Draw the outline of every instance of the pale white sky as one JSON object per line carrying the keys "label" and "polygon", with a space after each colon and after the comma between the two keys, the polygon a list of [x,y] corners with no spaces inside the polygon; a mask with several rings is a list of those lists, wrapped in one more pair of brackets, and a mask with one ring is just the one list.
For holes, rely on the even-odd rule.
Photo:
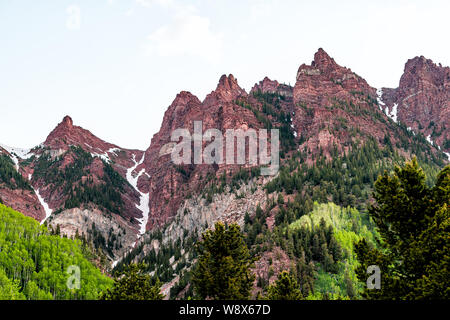
{"label": "pale white sky", "polygon": [[422,55],[446,66],[450,65],[450,51],[448,14],[450,10],[450,1],[374,1],[224,0],[73,0],[67,1],[1,0],[0,5],[0,143],[16,147],[32,147],[44,141],[47,135],[66,114],[72,116],[74,123],[90,130],[99,137],[122,147],[146,149],[154,133],[159,130],[164,113],[180,90],[189,90],[201,99],[215,88],[221,74],[234,74],[241,86],[248,90],[266,75],[281,82],[294,84],[297,70],[302,63],[310,63],[316,50],[322,46],[339,64],[349,67],[368,81],[373,87],[396,87],[407,59]]}

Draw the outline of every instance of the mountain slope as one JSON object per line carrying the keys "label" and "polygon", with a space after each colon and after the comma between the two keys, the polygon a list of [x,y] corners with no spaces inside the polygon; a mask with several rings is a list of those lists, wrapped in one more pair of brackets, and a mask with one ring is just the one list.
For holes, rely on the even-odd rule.
{"label": "mountain slope", "polygon": [[[4,203],[43,223],[44,221],[67,236],[73,237],[77,234],[90,240],[95,246],[104,250],[110,258],[115,260],[126,252],[137,240],[142,233],[148,213],[147,197],[133,184],[134,178],[138,173],[134,170],[137,159],[143,158],[143,151],[124,149],[100,139],[87,130],[74,125],[72,119],[67,116],[49,135],[45,142],[28,152],[15,153],[13,149],[0,149],[3,154],[13,160],[2,165],[2,171],[9,171],[9,176],[4,179],[10,183],[4,183],[0,191],[0,196]],[[18,182],[22,182],[20,186],[13,185]]]}
{"label": "mountain slope", "polygon": [[[63,238],[58,235],[51,235],[46,228],[34,220],[0,204],[0,259],[0,296],[5,280],[1,278],[5,277],[17,284],[17,290],[22,299],[38,300],[63,299],[98,299],[98,294],[112,285],[112,280],[100,272],[88,259],[88,251],[81,241]],[[78,267],[81,275],[80,279],[79,290],[70,290],[67,285],[69,278],[74,272],[68,272],[70,267]]]}

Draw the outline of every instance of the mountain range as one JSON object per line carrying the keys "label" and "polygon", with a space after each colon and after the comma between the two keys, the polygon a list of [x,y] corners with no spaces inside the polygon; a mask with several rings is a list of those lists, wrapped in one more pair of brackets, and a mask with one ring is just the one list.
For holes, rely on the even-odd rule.
{"label": "mountain range", "polygon": [[[243,226],[247,216],[254,217],[259,206],[268,213],[265,225],[270,229],[277,224],[276,220],[283,206],[281,201],[274,203],[273,199],[282,194],[287,202],[292,201],[295,194],[285,185],[272,197],[269,189],[283,179],[283,170],[276,176],[259,176],[255,164],[174,165],[170,156],[174,144],[171,140],[172,131],[183,127],[193,133],[195,121],[202,121],[204,131],[214,128],[224,132],[229,129],[280,129],[280,151],[282,168],[290,167],[292,171],[323,166],[334,159],[344,159],[362,150],[381,150],[380,159],[390,158],[393,165],[399,159],[416,157],[432,171],[450,162],[450,69],[421,56],[407,61],[398,88],[374,88],[350,69],[340,65],[323,50],[319,48],[310,64],[299,66],[294,87],[265,77],[248,92],[241,88],[233,75],[222,75],[216,88],[202,101],[190,92],[181,91],[166,111],[159,132],[153,136],[147,150],[126,149],[100,139],[88,130],[75,125],[67,115],[39,146],[25,150],[0,145],[0,202],[32,218],[69,237],[82,237],[106,255],[112,268],[122,261],[147,260],[151,251],[162,251],[168,244],[183,243],[178,255],[169,257],[169,263],[176,275],[167,278],[166,292],[180,281],[180,270],[187,268],[192,257],[187,254],[189,241],[217,221],[236,222]],[[356,201],[342,195],[338,199],[322,181],[311,187],[311,193],[325,192],[324,199],[343,205],[348,204],[362,208],[365,201],[359,201],[358,193],[367,194],[363,187],[369,181],[360,181],[359,191],[350,191]],[[278,247],[280,258],[285,264],[290,260]],[[301,194],[308,189],[291,187]],[[175,266],[181,258],[185,267]],[[345,160],[340,166],[351,166]],[[373,168],[381,168],[381,160]],[[268,266],[259,265],[261,270]]]}

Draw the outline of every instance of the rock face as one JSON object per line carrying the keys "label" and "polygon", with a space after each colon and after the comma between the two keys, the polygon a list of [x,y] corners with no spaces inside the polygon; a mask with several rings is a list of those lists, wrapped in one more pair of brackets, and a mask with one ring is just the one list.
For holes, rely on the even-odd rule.
{"label": "rock face", "polygon": [[43,220],[46,216],[45,212],[34,191],[25,190],[19,189],[15,189],[15,190],[3,187],[0,187],[0,197],[3,203],[7,206],[15,209],[15,210],[20,212],[39,221]]}
{"label": "rock face", "polygon": [[403,74],[400,80],[399,87],[395,89],[385,88],[380,92],[381,98],[387,113],[395,114],[399,121],[409,127],[415,132],[420,132],[427,137],[443,150],[450,153],[450,68],[435,64],[433,61],[420,56],[407,61]]}
{"label": "rock face", "polygon": [[[341,152],[346,150],[349,145],[359,139],[363,141],[368,137],[372,137],[381,142],[386,133],[392,132],[393,126],[379,109],[376,102],[376,90],[370,86],[365,80],[348,69],[337,64],[323,49],[319,49],[314,55],[314,59],[310,65],[302,64],[298,70],[296,81],[293,91],[294,114],[293,123],[299,136],[306,140],[305,145],[313,154],[321,150],[327,154],[335,145]],[[352,131],[357,128],[357,133]]]}
{"label": "rock face", "polygon": [[106,215],[101,211],[97,209],[87,209],[73,208],[62,212],[52,217],[48,224],[55,230],[59,227],[61,233],[69,237],[74,237],[78,234],[91,242],[100,241],[104,241],[111,244],[109,253],[112,256],[119,257],[123,256],[136,241],[136,234],[134,229],[129,227],[128,222],[117,216],[110,216]]}
{"label": "rock face", "polygon": [[[139,241],[139,245],[131,252],[133,261],[141,261],[152,250],[158,251],[180,241],[186,241],[187,237],[199,238],[204,231],[219,221],[230,224],[235,222],[243,228],[244,222],[244,216],[246,212],[251,216],[254,216],[258,205],[265,209],[267,197],[266,193],[262,186],[274,177],[260,177],[253,179],[247,184],[242,185],[239,191],[244,196],[239,198],[232,192],[228,189],[223,193],[213,197],[211,203],[207,203],[202,197],[198,196],[183,200],[172,220],[162,228],[154,229],[142,237]],[[188,256],[189,247],[182,251],[181,256],[177,261],[173,261],[174,257],[171,258],[170,262],[174,270],[176,264],[182,260],[189,259]],[[179,280],[177,278],[175,281],[167,284],[167,291]],[[155,233],[162,233],[161,239],[155,238]]]}
{"label": "rock face", "polygon": [[271,176],[251,181],[247,184],[242,186],[239,192],[246,197],[237,197],[234,193],[228,192],[214,196],[211,203],[207,203],[205,199],[198,197],[184,200],[177,211],[174,220],[164,229],[163,244],[168,244],[184,238],[184,232],[192,232],[196,229],[199,236],[205,230],[205,226],[212,226],[219,221],[230,224],[235,222],[243,228],[244,222],[244,215],[246,212],[253,217],[259,204],[263,209],[267,198],[262,186],[273,178]]}
{"label": "rock face", "polygon": [[201,189],[204,184],[203,179],[208,176],[218,176],[224,171],[237,169],[236,165],[217,164],[213,165],[195,164],[176,166],[171,159],[171,151],[174,144],[171,140],[171,135],[174,130],[183,128],[194,134],[194,121],[202,121],[203,134],[207,129],[217,129],[225,135],[226,129],[241,129],[245,131],[249,128],[258,128],[262,126],[252,112],[235,103],[239,99],[245,99],[248,95],[240,86],[233,75],[227,76],[223,75],[220,79],[216,89],[208,95],[203,102],[189,92],[183,92],[179,93],[165,114],[161,129],[152,139],[151,144],[145,155],[145,159],[142,166],[151,178],[148,186],[143,178],[139,181],[139,185],[145,192],[150,192],[150,214],[147,229],[161,226],[174,216],[183,199],[187,196]]}
{"label": "rock face", "polygon": [[375,90],[368,85],[366,81],[347,68],[339,66],[321,47],[315,54],[311,65],[302,64],[297,72],[296,83],[293,92],[295,103],[303,103],[317,105],[325,105],[329,103],[330,97],[335,97],[341,99],[351,98],[351,91],[358,91],[375,96]]}

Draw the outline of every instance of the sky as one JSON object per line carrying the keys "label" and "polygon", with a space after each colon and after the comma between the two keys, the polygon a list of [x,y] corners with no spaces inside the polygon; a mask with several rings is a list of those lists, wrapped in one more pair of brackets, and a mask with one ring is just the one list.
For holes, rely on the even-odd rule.
{"label": "sky", "polygon": [[448,13],[450,9],[450,1],[360,1],[238,0],[41,0],[0,0],[0,143],[14,147],[31,148],[43,142],[51,130],[68,114],[72,117],[75,125],[84,127],[102,139],[125,148],[148,149],[152,137],[160,128],[164,113],[179,91],[187,90],[202,99],[215,88],[222,74],[233,74],[247,91],[266,76],[294,86],[297,69],[303,63],[311,63],[315,52],[321,47],[341,65],[348,67],[364,78],[374,87],[397,87],[407,59],[422,55],[445,66],[450,66],[450,51]]}

